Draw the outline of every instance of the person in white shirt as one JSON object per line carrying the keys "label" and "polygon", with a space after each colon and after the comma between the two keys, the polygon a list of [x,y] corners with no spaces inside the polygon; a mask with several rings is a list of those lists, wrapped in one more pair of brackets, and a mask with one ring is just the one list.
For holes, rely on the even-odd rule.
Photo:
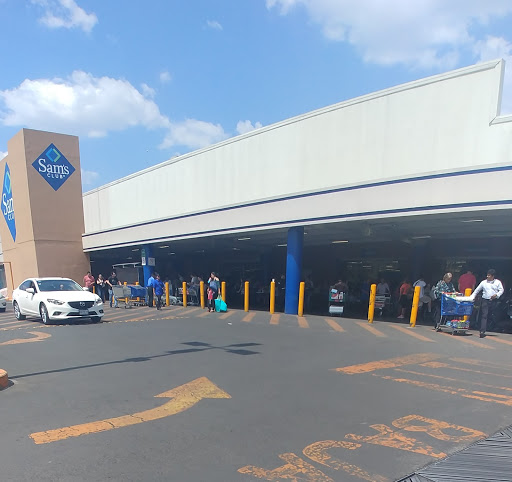
{"label": "person in white shirt", "polygon": [[488,315],[493,316],[496,307],[497,301],[505,291],[501,282],[501,281],[495,278],[495,269],[489,269],[485,280],[480,283],[471,296],[473,301],[478,293],[482,292],[481,316],[480,337],[481,338],[485,337]]}
{"label": "person in white shirt", "polygon": [[376,294],[379,295],[390,295],[390,289],[388,283],[384,280],[386,279],[381,279],[377,286],[376,290]]}
{"label": "person in white shirt", "polygon": [[427,304],[428,313],[431,313],[431,307],[432,299],[425,292],[425,288],[427,284],[424,280],[424,276],[423,278],[422,274],[418,280],[414,282],[413,287],[419,286],[420,288],[419,307],[423,306],[423,304]]}

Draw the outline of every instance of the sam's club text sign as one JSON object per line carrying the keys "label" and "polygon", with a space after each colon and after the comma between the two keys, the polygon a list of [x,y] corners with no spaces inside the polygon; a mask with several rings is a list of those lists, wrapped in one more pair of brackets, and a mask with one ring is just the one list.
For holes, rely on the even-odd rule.
{"label": "sam's club text sign", "polygon": [[38,158],[33,162],[33,166],[56,192],[73,173],[75,169],[53,143],[48,146]]}
{"label": "sam's club text sign", "polygon": [[12,189],[12,184],[10,170],[6,162],[5,167],[3,183],[2,204],[2,212],[11,234],[13,241],[16,241],[16,230],[14,208]]}

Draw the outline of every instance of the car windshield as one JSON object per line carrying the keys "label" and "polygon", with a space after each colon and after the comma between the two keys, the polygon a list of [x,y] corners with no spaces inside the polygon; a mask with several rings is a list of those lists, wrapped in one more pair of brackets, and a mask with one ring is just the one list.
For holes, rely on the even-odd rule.
{"label": "car windshield", "polygon": [[38,280],[37,283],[39,290],[43,292],[60,291],[83,291],[83,288],[79,284],[72,280],[60,279],[51,279],[49,280]]}

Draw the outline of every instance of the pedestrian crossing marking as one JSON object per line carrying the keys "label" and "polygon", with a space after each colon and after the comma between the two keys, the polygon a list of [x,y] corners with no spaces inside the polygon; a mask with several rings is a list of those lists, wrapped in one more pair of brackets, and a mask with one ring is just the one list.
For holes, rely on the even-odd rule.
{"label": "pedestrian crossing marking", "polygon": [[495,347],[473,340],[469,337],[465,335],[450,335],[448,334],[450,333],[443,333],[444,335],[449,335],[450,339],[458,340],[458,341],[466,343],[476,347],[488,349],[492,350],[496,348]]}
{"label": "pedestrian crossing marking", "polygon": [[297,318],[299,326],[302,328],[310,328],[309,324],[306,318],[299,316]]}
{"label": "pedestrian crossing marking", "polygon": [[225,313],[224,313],[218,317],[220,318],[218,319],[222,319],[223,320],[228,318],[234,314],[236,313],[234,311],[230,311]]}
{"label": "pedestrian crossing marking", "polygon": [[256,314],[255,312],[253,312],[246,314],[242,320],[240,321],[245,322],[251,322],[253,318],[254,318]]}
{"label": "pedestrian crossing marking", "polygon": [[506,340],[503,339],[496,336],[486,336],[485,340],[492,340],[493,342],[497,342],[505,344],[512,345],[512,341]]}
{"label": "pedestrian crossing marking", "polygon": [[279,314],[272,314],[270,321],[270,324],[273,325],[278,325],[280,320],[281,315]]}
{"label": "pedestrian crossing marking", "polygon": [[356,321],[357,324],[371,333],[376,336],[383,338],[388,336],[386,335],[367,322],[361,321]]}
{"label": "pedestrian crossing marking", "polygon": [[338,332],[343,332],[345,331],[343,327],[339,325],[336,321],[330,318],[325,318],[325,322],[334,330]]}
{"label": "pedestrian crossing marking", "polygon": [[426,337],[414,331],[414,328],[410,328],[399,325],[394,325],[393,323],[392,327],[400,331],[418,339],[422,341],[430,342],[434,342],[435,340]]}

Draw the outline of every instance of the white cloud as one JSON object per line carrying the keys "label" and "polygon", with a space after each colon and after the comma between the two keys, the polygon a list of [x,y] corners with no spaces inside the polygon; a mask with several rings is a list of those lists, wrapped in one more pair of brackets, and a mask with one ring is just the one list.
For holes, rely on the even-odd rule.
{"label": "white cloud", "polygon": [[217,21],[213,20],[208,20],[207,23],[208,27],[213,28],[211,29],[222,31],[223,29],[222,25]]}
{"label": "white cloud", "polygon": [[313,22],[320,25],[325,36],[331,40],[347,42],[360,51],[365,61],[382,65],[390,65],[403,64],[409,66],[423,68],[449,69],[456,66],[462,51],[471,50],[477,41],[474,37],[474,32],[479,29],[485,29],[491,19],[502,17],[512,13],[512,2],[508,0],[413,0],[389,0],[385,1],[365,0],[266,0],[267,9],[277,9],[283,15],[287,15],[297,8],[304,8]]}
{"label": "white cloud", "polygon": [[141,87],[143,95],[148,98],[154,98],[156,94],[155,90],[146,84],[144,83],[140,85],[142,86]]}
{"label": "white cloud", "polygon": [[85,186],[89,185],[94,184],[96,180],[100,177],[99,173],[93,171],[89,171],[82,169],[81,170],[81,174],[82,184]]}
{"label": "white cloud", "polygon": [[163,71],[162,73],[161,71],[159,78],[160,78],[160,82],[164,84],[167,83],[169,83],[172,79],[172,78],[171,74],[167,71]]}
{"label": "white cloud", "polygon": [[188,119],[182,122],[172,123],[169,132],[160,146],[161,149],[168,148],[177,145],[181,145],[186,146],[192,149],[198,149],[222,141],[228,137],[221,125],[206,122],[194,119]]}
{"label": "white cloud", "polygon": [[1,160],[8,155],[8,152],[4,152],[0,151],[0,160]]}
{"label": "white cloud", "polygon": [[236,129],[239,134],[244,134],[246,133],[262,127],[262,125],[259,121],[254,124],[254,126],[250,120],[246,120],[244,121],[239,121],[237,124]]}
{"label": "white cloud", "polygon": [[0,91],[0,123],[6,126],[29,126],[35,129],[49,130],[93,137],[105,136],[109,131],[119,131],[136,126],[143,126],[147,128],[168,128],[170,124],[169,119],[161,114],[157,105],[151,100],[147,98],[127,81],[108,77],[95,77],[82,71],[75,71],[66,79],[51,79],[25,80],[15,89]]}
{"label": "white cloud", "polygon": [[503,95],[501,113],[504,114],[512,114],[512,43],[501,37],[488,36],[485,40],[480,41],[476,43],[474,49],[479,61],[485,61],[500,58],[506,59],[506,66],[503,89]]}
{"label": "white cloud", "polygon": [[32,0],[32,3],[42,6],[45,10],[44,15],[40,18],[40,22],[50,28],[79,28],[86,32],[90,32],[98,22],[97,16],[93,13],[86,13],[82,8],[78,6],[75,0]]}

